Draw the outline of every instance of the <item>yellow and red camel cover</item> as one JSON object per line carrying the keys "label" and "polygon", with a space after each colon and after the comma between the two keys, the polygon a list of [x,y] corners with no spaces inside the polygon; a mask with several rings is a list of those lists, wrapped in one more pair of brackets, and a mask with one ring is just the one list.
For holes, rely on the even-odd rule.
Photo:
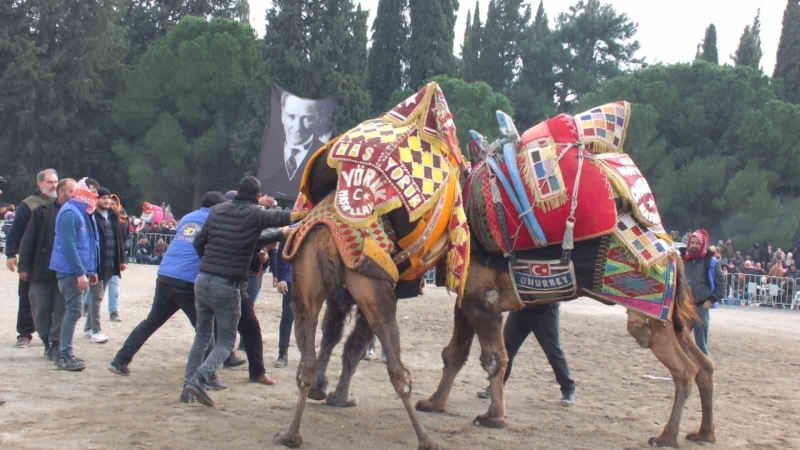
{"label": "yellow and red camel cover", "polygon": [[[469,264],[469,232],[461,196],[460,175],[466,164],[458,145],[455,126],[444,95],[436,83],[432,82],[379,118],[368,120],[343,134],[316,152],[308,162],[301,183],[301,193],[295,205],[295,211],[310,210],[309,175],[314,160],[327,152],[327,164],[338,171],[338,184],[329,214],[338,216],[329,220],[313,219],[327,225],[335,222],[337,228],[331,230],[342,234],[345,226],[354,229],[349,234],[362,236],[365,230],[373,230],[381,224],[381,216],[399,207],[405,208],[411,221],[418,221],[418,225],[410,235],[401,238],[388,261],[381,256],[384,269],[396,279],[414,279],[433,265],[442,243],[446,243],[447,273],[447,288],[461,295]],[[411,267],[398,275],[396,265],[407,259],[411,261]],[[370,236],[364,236],[364,241],[374,250],[381,247],[369,244]],[[295,247],[301,239],[293,239]]]}

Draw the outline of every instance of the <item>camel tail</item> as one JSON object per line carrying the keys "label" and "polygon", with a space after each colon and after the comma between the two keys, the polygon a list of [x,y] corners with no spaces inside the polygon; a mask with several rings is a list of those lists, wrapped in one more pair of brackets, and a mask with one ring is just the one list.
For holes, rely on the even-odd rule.
{"label": "camel tail", "polygon": [[700,322],[700,318],[697,312],[686,278],[684,265],[682,259],[677,258],[677,275],[676,283],[677,293],[671,319],[676,332],[680,334],[686,327],[690,327],[694,324]]}

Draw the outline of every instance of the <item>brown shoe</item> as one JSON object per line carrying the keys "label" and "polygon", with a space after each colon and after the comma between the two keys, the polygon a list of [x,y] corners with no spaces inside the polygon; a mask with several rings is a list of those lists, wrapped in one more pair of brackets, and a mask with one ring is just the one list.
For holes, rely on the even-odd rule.
{"label": "brown shoe", "polygon": [[28,348],[30,345],[32,338],[29,336],[21,336],[17,338],[16,347],[21,348]]}
{"label": "brown shoe", "polygon": [[254,378],[250,378],[250,382],[265,385],[273,385],[277,382],[271,378],[267,375],[263,374],[258,377]]}

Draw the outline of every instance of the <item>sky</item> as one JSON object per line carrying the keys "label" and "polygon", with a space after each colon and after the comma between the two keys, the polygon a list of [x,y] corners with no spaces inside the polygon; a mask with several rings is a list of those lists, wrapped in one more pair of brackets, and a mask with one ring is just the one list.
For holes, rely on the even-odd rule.
{"label": "sky", "polygon": [[[787,4],[787,0],[603,0],[638,24],[638,30],[635,37],[640,43],[641,48],[637,54],[651,64],[660,62],[665,63],[687,62],[694,59],[697,46],[703,39],[706,27],[711,23],[716,24],[718,49],[721,64],[732,64],[731,55],[735,52],[741,34],[745,26],[752,23],[758,9],[761,9],[762,68],[766,74],[772,75],[780,35],[783,12]],[[251,24],[261,37],[265,31],[265,10],[272,5],[272,0],[249,0]],[[468,10],[474,9],[475,0],[460,0],[456,30],[455,54],[459,54]],[[566,12],[577,0],[544,0],[544,6],[552,28],[559,13]],[[357,0],[363,8],[370,11],[370,27],[379,0]],[[478,0],[484,22],[489,0]],[[529,0],[534,14],[539,0]]]}

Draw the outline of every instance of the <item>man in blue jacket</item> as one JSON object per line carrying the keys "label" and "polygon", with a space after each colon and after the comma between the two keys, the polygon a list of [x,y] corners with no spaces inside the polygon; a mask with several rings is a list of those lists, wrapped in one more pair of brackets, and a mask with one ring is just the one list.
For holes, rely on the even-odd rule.
{"label": "man in blue jacket", "polygon": [[93,216],[97,201],[98,182],[84,177],[76,184],[69,201],[61,207],[56,217],[56,231],[49,268],[55,272],[58,280],[58,288],[64,298],[65,311],[60,333],[57,367],[61,370],[80,371],[85,368],[84,361],[75,357],[72,345],[75,327],[81,316],[82,305],[85,293],[89,290],[90,286],[96,284],[99,261],[99,241],[97,229]]}
{"label": "man in blue jacket", "polygon": [[201,208],[185,215],[178,224],[175,237],[164,256],[159,268],[154,298],[149,314],[131,333],[108,367],[112,372],[126,376],[130,374],[128,366],[135,355],[151,335],[179,310],[182,310],[194,328],[196,321],[194,283],[200,268],[200,259],[193,246],[194,239],[205,223],[212,207],[224,201],[223,194],[214,190],[205,194],[201,201]]}

